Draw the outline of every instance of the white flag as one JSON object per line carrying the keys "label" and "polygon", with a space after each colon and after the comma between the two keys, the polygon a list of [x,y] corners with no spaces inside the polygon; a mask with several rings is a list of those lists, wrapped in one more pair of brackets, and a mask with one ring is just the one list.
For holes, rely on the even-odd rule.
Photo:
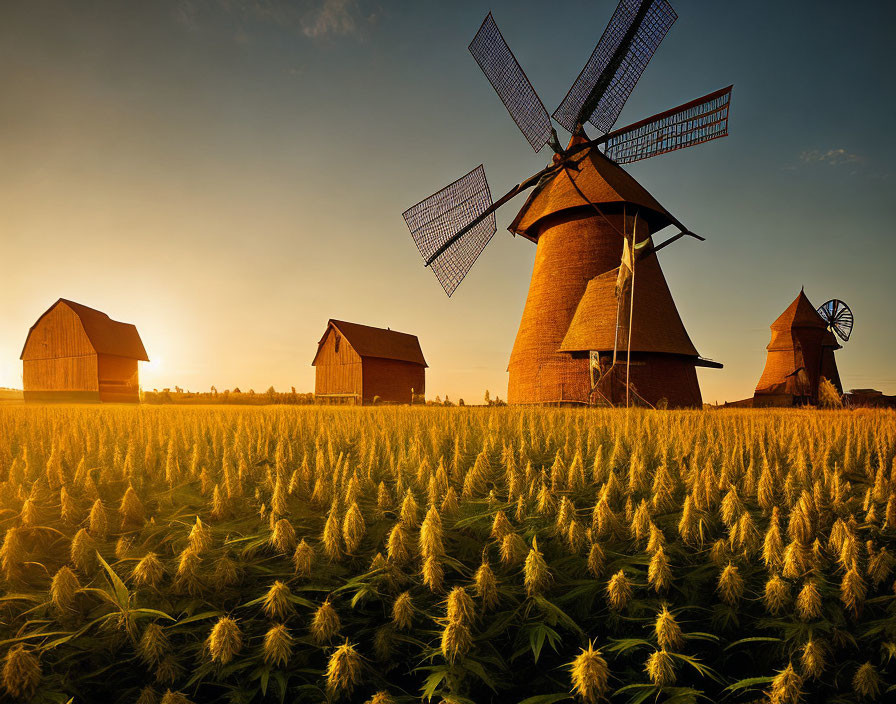
{"label": "white flag", "polygon": [[627,287],[632,277],[636,259],[639,260],[651,252],[651,239],[648,235],[643,241],[637,243],[632,247],[628,238],[624,238],[621,262],[618,271],[616,287],[616,295],[618,298]]}

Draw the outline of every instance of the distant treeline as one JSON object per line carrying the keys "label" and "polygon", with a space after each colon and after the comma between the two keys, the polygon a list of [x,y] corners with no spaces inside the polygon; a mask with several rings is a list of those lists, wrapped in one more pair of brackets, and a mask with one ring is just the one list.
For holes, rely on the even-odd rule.
{"label": "distant treeline", "polygon": [[[214,387],[208,392],[194,392],[177,387],[173,390],[169,389],[146,391],[141,392],[141,401],[148,404],[163,404],[206,405],[210,404],[245,405],[316,405],[315,394],[297,392],[294,386],[289,392],[277,392],[272,385],[264,393],[257,393],[254,389],[244,392],[238,388],[219,391]],[[415,395],[414,405],[443,406],[465,405],[464,399],[460,399],[456,404],[447,397],[443,400],[437,395],[434,400],[427,400],[421,395]],[[490,399],[486,391],[486,405],[506,405],[500,398]]]}
{"label": "distant treeline", "polygon": [[288,392],[277,392],[273,386],[263,393],[257,393],[251,389],[247,392],[243,392],[238,388],[219,391],[214,387],[208,392],[193,392],[176,387],[173,391],[169,389],[146,391],[142,392],[141,399],[144,403],[153,404],[194,404],[198,405],[213,404],[267,405],[272,404],[297,405],[313,405],[315,401],[314,394],[297,392],[294,387]]}

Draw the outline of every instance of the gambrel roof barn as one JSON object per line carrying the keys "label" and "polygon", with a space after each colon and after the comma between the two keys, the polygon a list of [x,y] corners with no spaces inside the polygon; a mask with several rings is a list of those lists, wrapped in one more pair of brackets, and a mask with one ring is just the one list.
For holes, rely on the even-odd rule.
{"label": "gambrel roof barn", "polygon": [[425,370],[427,366],[417,337],[410,334],[343,321],[330,319],[320,340],[312,364],[316,369],[315,396],[320,400],[334,403],[363,404],[378,401],[394,403],[411,403],[413,395],[425,394]]}
{"label": "gambrel roof barn", "polygon": [[26,401],[139,402],[138,361],[150,361],[135,325],[114,321],[105,313],[61,297],[30,328],[22,351],[24,392]]}

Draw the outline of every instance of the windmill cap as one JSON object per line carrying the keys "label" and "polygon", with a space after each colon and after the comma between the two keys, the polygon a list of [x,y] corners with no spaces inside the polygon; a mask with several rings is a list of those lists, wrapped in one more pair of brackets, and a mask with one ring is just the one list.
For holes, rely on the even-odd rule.
{"label": "windmill cap", "polygon": [[788,307],[770,326],[772,330],[784,330],[796,327],[808,327],[827,328],[827,324],[817,311],[802,290]]}
{"label": "windmill cap", "polygon": [[[582,131],[572,135],[566,149],[568,153],[572,148],[589,141],[587,135]],[[552,160],[554,164],[559,163],[564,157],[564,153],[554,153]]]}
{"label": "windmill cap", "polygon": [[[568,210],[597,207],[608,213],[620,213],[626,204],[640,210],[653,233],[677,221],[650,193],[616,163],[601,153],[596,145],[573,154],[569,168],[561,168],[549,176],[535,188],[508,229],[513,233],[521,235],[535,241],[539,234],[539,226],[546,217]],[[574,134],[569,144],[570,148],[586,142],[588,137]]]}

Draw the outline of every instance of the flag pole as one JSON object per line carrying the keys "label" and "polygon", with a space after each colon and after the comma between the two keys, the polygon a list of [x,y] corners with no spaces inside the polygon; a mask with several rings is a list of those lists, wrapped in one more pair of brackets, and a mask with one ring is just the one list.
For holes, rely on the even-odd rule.
{"label": "flag pole", "polygon": [[[617,310],[615,331],[614,340],[613,358],[612,363],[611,370],[614,370],[617,360],[618,341],[620,310],[620,292],[617,285]],[[623,240],[626,236],[625,230],[626,228],[626,219],[625,207],[624,205],[623,222]],[[611,372],[615,374],[615,371]]]}
{"label": "flag pole", "polygon": [[635,283],[637,233],[638,217],[638,211],[636,210],[633,227],[632,240],[632,270],[631,287],[630,310],[627,349],[626,382],[626,407],[628,410],[630,403],[630,377],[631,355],[631,343],[633,316]]}

